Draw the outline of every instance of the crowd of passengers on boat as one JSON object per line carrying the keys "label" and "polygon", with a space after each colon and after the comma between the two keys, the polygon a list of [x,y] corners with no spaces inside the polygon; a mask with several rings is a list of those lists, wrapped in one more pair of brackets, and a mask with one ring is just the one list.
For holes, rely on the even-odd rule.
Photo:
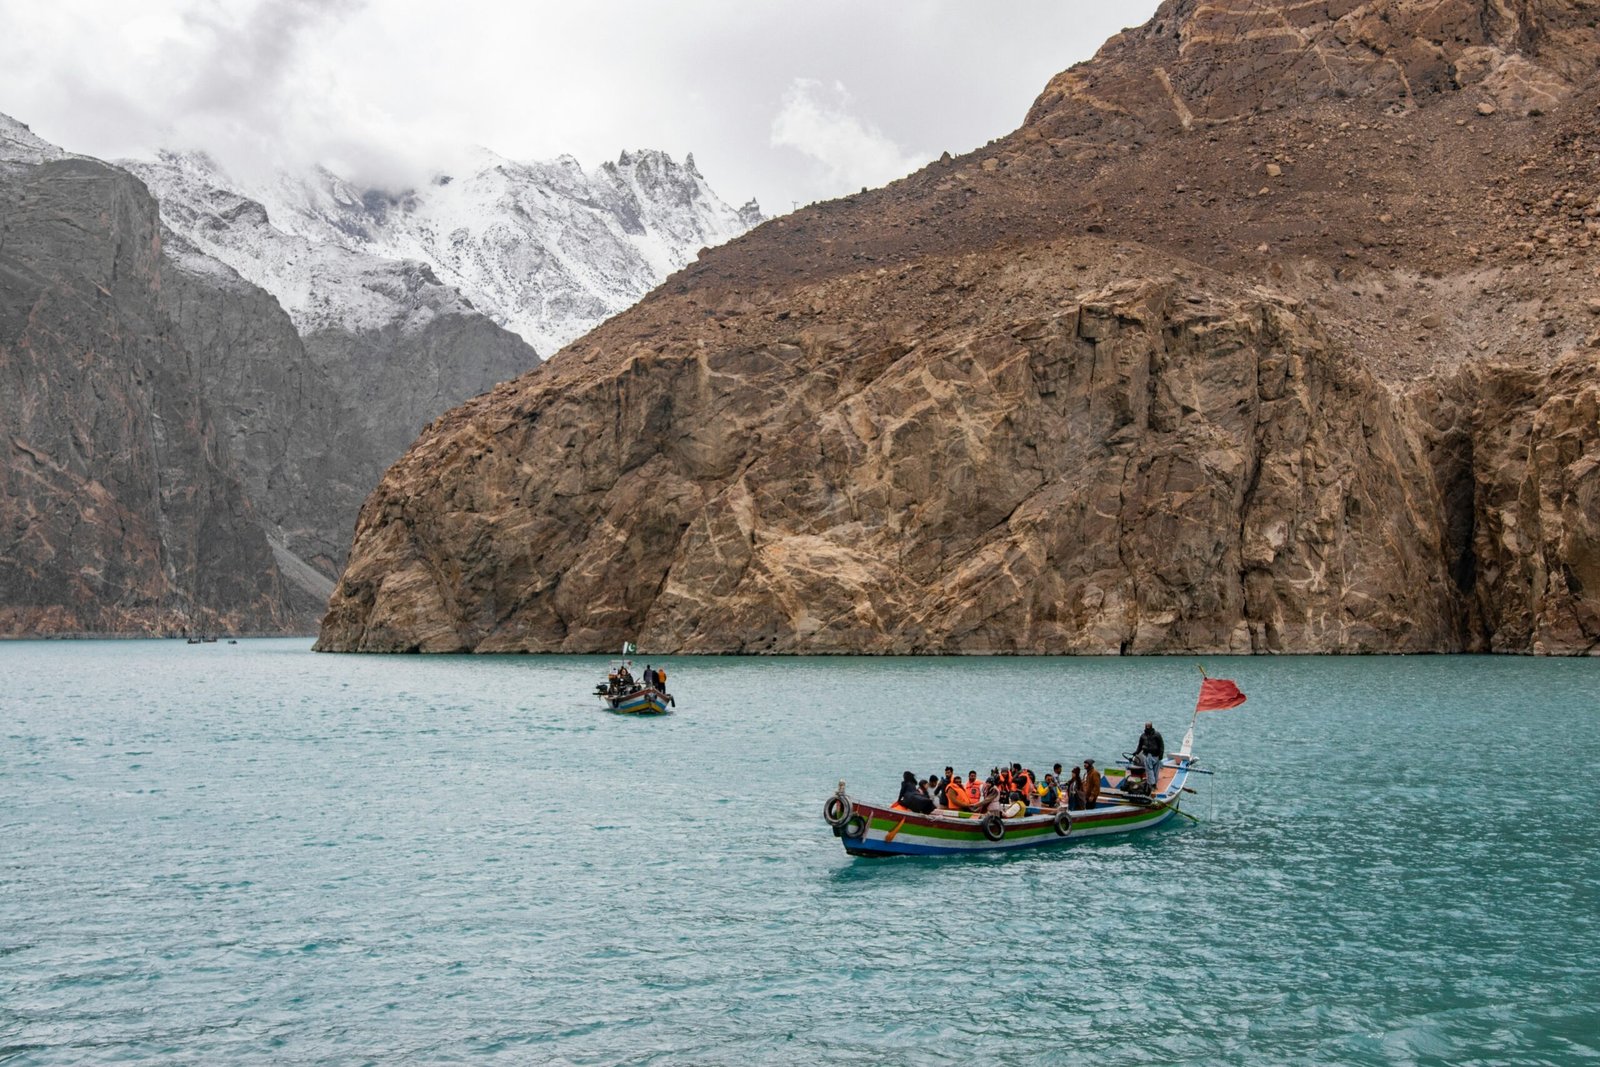
{"label": "crowd of passengers on boat", "polygon": [[626,696],[647,689],[655,690],[671,703],[675,703],[667,692],[666,686],[667,672],[663,669],[656,669],[647,664],[641,676],[637,680],[630,670],[631,663],[623,663],[612,668],[608,673],[606,682],[599,691],[603,696],[617,697]]}
{"label": "crowd of passengers on boat", "polygon": [[1164,739],[1151,723],[1146,723],[1124,778],[1115,789],[1108,790],[1093,759],[1086,759],[1065,775],[1060,762],[1042,776],[1014,761],[1009,767],[995,767],[981,780],[976,770],[969,770],[964,780],[950,765],[940,774],[919,778],[911,771],[904,772],[898,798],[891,808],[926,815],[939,809],[1013,818],[1034,812],[1090,809],[1105,800],[1147,800],[1157,789],[1159,770],[1165,754]]}

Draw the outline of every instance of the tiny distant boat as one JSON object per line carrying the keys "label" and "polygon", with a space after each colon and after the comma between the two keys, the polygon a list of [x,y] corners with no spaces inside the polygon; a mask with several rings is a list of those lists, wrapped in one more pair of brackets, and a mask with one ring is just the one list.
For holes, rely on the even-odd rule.
{"label": "tiny distant boat", "polygon": [[[925,816],[896,806],[876,806],[852,800],[841,781],[837,792],[825,802],[823,816],[851,856],[923,855],[928,856],[968,855],[1071,844],[1092,838],[1144,832],[1164,824],[1175,817],[1193,818],[1179,809],[1191,775],[1198,771],[1193,753],[1194,724],[1193,720],[1177,753],[1161,762],[1155,786],[1148,796],[1117,789],[1128,780],[1120,769],[1102,775],[1102,795],[1095,807],[1080,810],[1028,808],[1012,818],[940,808]],[[1195,711],[1218,710],[1244,703],[1244,696],[1231,681],[1207,678]]]}
{"label": "tiny distant boat", "polygon": [[186,644],[193,645],[197,645],[202,643],[202,638],[195,636],[191,636],[186,639]]}
{"label": "tiny distant boat", "polygon": [[230,645],[236,645],[239,643],[237,639],[230,638],[227,642]]}

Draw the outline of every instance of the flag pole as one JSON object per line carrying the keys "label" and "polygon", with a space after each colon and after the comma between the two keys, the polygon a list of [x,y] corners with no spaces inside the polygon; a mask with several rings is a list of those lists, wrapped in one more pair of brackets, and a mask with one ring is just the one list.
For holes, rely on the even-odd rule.
{"label": "flag pole", "polygon": [[[1191,717],[1191,723],[1183,739],[1180,752],[1187,755],[1192,753],[1192,746],[1199,707],[1199,700],[1197,699],[1196,705]],[[1197,663],[1196,665],[1201,674],[1203,681],[1208,677],[1202,664]]]}

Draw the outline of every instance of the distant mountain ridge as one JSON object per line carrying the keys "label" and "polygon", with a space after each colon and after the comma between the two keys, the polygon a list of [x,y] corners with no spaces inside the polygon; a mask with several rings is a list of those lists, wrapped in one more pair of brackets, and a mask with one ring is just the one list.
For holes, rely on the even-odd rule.
{"label": "distant mountain ridge", "polygon": [[253,180],[235,177],[204,153],[163,151],[153,160],[125,160],[120,163],[143,179],[162,204],[164,221],[190,244],[276,295],[302,333],[330,327],[364,329],[394,319],[393,294],[407,290],[393,281],[403,273],[420,285],[439,285],[543,353],[555,350],[635,302],[667,275],[692,261],[700,249],[723,243],[763,220],[754,202],[733,210],[710,189],[690,156],[681,164],[659,151],[625,152],[590,174],[570,155],[544,163],[519,163],[480,148],[463,173],[438,175],[421,187],[396,193],[361,187],[322,167]]}
{"label": "distant mountain ridge", "polygon": [[344,559],[358,504],[421,428],[449,407],[540,365],[535,347],[500,323],[561,337],[632,301],[671,270],[748,221],[712,195],[690,160],[680,165],[660,153],[629,153],[590,176],[572,161],[524,166],[495,158],[470,174],[399,195],[357,189],[326,170],[242,187],[206,156],[172,153],[116,166],[54,146],[16,120],[0,114],[0,378],[0,443],[8,457],[0,483],[0,636],[95,632],[168,633],[190,628],[305,633],[323,608]]}

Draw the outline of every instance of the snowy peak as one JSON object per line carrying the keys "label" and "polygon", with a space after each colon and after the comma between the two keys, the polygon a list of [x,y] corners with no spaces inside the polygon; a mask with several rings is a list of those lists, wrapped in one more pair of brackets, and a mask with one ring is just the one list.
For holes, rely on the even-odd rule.
{"label": "snowy peak", "polygon": [[514,160],[477,148],[459,171],[439,174],[419,188],[391,191],[361,186],[324,167],[239,182],[201,153],[162,152],[153,163],[126,163],[158,193],[169,228],[276,295],[301,328],[368,323],[375,313],[370,294],[393,291],[392,284],[373,284],[379,262],[425,263],[438,284],[544,352],[551,352],[637,301],[666,276],[693,260],[700,249],[725,242],[764,220],[753,201],[736,211],[715,195],[689,156],[681,165],[661,150],[627,151],[590,173],[571,155],[540,163]]}
{"label": "snowy peak", "polygon": [[27,125],[4,114],[0,114],[0,162],[18,163],[32,165],[67,157],[69,153],[35,135]]}
{"label": "snowy peak", "polygon": [[294,211],[281,203],[270,205],[239,192],[237,184],[203,153],[162,151],[155,161],[121,161],[121,165],[142,179],[159,201],[163,222],[179,239],[168,243],[176,262],[193,273],[207,272],[207,259],[219,261],[276,297],[302,334],[333,328],[361,332],[397,324],[405,331],[415,333],[441,314],[472,312],[472,306],[461,294],[438,281],[429,265],[366,253],[320,233],[308,236]]}

